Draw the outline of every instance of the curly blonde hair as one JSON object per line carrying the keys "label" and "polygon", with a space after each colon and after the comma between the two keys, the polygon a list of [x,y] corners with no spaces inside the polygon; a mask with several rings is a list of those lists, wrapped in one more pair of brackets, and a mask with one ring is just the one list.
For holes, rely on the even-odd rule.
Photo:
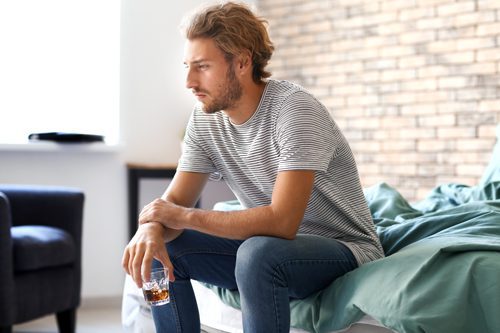
{"label": "curly blonde hair", "polygon": [[274,46],[269,37],[266,27],[267,21],[258,17],[244,4],[232,2],[226,2],[221,4],[213,5],[204,8],[196,12],[185,21],[182,26],[185,36],[189,41],[198,38],[209,38],[213,40],[218,48],[224,53],[227,61],[231,60],[245,50],[250,52],[252,59],[253,69],[252,76],[254,83],[260,83],[266,78],[270,77],[271,73],[265,70],[274,50]]}

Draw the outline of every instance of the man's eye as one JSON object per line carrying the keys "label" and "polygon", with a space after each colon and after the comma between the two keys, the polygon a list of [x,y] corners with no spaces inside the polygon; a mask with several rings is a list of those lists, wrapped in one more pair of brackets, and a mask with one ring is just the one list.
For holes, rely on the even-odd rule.
{"label": "man's eye", "polygon": [[198,65],[198,67],[200,70],[204,70],[208,68],[209,66],[205,64],[202,64]]}

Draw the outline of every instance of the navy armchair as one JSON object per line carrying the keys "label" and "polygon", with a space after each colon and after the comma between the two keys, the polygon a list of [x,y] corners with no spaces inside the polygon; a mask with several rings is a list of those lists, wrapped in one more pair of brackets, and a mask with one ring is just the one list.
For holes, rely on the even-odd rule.
{"label": "navy armchair", "polygon": [[76,328],[76,310],[80,303],[81,275],[82,223],[84,195],[79,189],[61,187],[0,185],[0,333],[11,333],[13,325],[38,318],[50,314],[56,314],[58,326],[61,333],[74,333]]}

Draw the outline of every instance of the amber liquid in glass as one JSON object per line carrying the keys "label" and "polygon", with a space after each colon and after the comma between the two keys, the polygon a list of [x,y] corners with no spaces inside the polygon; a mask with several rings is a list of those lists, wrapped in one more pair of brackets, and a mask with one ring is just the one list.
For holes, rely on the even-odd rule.
{"label": "amber liquid in glass", "polygon": [[166,289],[162,289],[154,288],[147,290],[143,290],[144,297],[148,304],[153,305],[162,305],[168,303],[169,303],[169,291]]}

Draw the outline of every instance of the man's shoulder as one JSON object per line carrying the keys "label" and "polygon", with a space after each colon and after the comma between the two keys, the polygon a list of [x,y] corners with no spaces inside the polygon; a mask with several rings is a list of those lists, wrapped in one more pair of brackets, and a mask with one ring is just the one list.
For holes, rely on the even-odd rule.
{"label": "man's shoulder", "polygon": [[294,104],[298,100],[303,102],[307,101],[311,102],[316,101],[316,98],[303,87],[296,83],[290,81],[282,80],[269,80],[267,88],[266,96],[272,107],[284,107],[290,103]]}
{"label": "man's shoulder", "polygon": [[272,79],[268,81],[268,90],[277,94],[283,95],[287,95],[292,94],[298,92],[303,92],[307,93],[306,89],[300,85],[296,83],[290,81],[284,80],[280,80]]}
{"label": "man's shoulder", "polygon": [[295,110],[302,113],[304,109],[306,109],[314,113],[328,113],[326,108],[316,97],[299,84],[283,80],[273,80],[269,82],[267,96],[269,102],[268,105],[276,112],[281,113],[281,111],[289,112]]}

